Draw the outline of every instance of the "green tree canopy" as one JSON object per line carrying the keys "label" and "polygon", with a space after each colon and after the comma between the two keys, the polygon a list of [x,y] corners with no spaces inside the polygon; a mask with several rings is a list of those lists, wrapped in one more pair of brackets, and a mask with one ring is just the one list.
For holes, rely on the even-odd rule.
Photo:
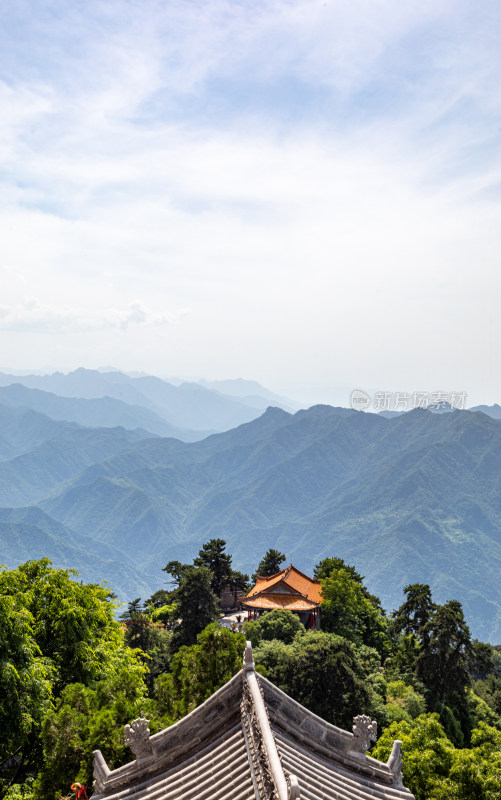
{"label": "green tree canopy", "polygon": [[112,669],[99,681],[95,681],[89,687],[79,683],[69,684],[64,688],[53,709],[45,718],[42,735],[43,751],[44,756],[41,770],[35,784],[35,796],[50,798],[65,796],[71,784],[76,780],[88,787],[92,787],[92,754],[94,749],[100,749],[110,767],[114,768],[130,759],[130,753],[124,744],[123,727],[134,718],[145,716],[150,720],[150,731],[155,732],[163,727],[162,721],[156,720],[154,704],[146,699],[146,688],[144,680],[146,669],[130,649],[125,648],[117,654]]}
{"label": "green tree canopy", "polygon": [[364,578],[356,571],[355,567],[346,564],[342,558],[336,557],[326,557],[317,564],[314,569],[314,577],[319,580],[322,580],[328,577],[333,570],[344,569],[352,579],[362,586]]}
{"label": "green tree canopy", "polygon": [[411,634],[415,635],[422,645],[427,643],[428,629],[425,628],[430,621],[436,609],[436,605],[433,602],[430,587],[426,584],[413,584],[405,587],[404,592],[406,596],[406,600],[395,613],[391,628],[398,633]]}
{"label": "green tree canopy", "polygon": [[223,587],[230,584],[232,576],[231,560],[231,556],[225,553],[226,543],[223,539],[212,539],[203,545],[198,556],[193,562],[196,567],[206,567],[212,572],[211,587],[214,593],[219,597]]}
{"label": "green tree canopy", "polygon": [[342,727],[351,727],[353,716],[368,710],[370,702],[370,692],[363,681],[363,670],[352,643],[339,636],[318,631],[307,631],[298,633],[290,645],[273,641],[263,641],[254,651],[255,662],[264,667],[268,678],[280,688],[299,702],[328,721]]}
{"label": "green tree canopy", "polygon": [[43,655],[54,669],[53,690],[57,695],[65,684],[72,682],[81,682],[85,684],[101,675],[110,654],[123,644],[122,632],[114,616],[116,604],[112,599],[110,590],[102,586],[80,583],[71,578],[78,576],[75,570],[54,569],[47,558],[20,565],[16,570],[3,570],[0,574],[0,595],[16,596],[18,600],[32,615],[32,630],[35,641]]}
{"label": "green tree canopy", "polygon": [[25,774],[38,754],[37,744],[42,720],[50,705],[52,694],[51,680],[54,674],[44,659],[33,635],[33,616],[23,605],[20,596],[0,596],[0,791],[1,798],[11,783]]}
{"label": "green tree canopy", "polygon": [[[232,559],[230,555],[225,552],[226,542],[222,539],[212,539],[202,546],[197,557],[193,561],[194,567],[206,567],[212,572],[211,586],[214,593],[219,597],[223,588],[227,586],[235,587],[245,590],[249,579],[248,575],[232,569],[231,563]],[[169,562],[163,570],[171,575],[175,583],[179,585],[192,567],[191,565],[174,560]]]}
{"label": "green tree canopy", "polygon": [[501,733],[483,722],[472,731],[471,748],[455,749],[439,721],[438,713],[422,715],[412,721],[393,722],[383,733],[371,753],[374,757],[384,761],[388,760],[394,740],[399,739],[402,743],[403,769],[405,786],[413,792],[417,800],[501,800]]}
{"label": "green tree canopy", "polygon": [[280,571],[281,565],[286,560],[286,555],[271,547],[266,553],[258,565],[256,572],[251,576],[254,583],[257,576],[266,577],[274,575]]}
{"label": "green tree canopy", "polygon": [[252,620],[244,623],[243,628],[244,632],[255,647],[260,641],[278,640],[288,644],[292,642],[297,633],[305,630],[304,626],[297,615],[290,611],[283,609],[277,609],[269,612],[265,612],[256,620]]}
{"label": "green tree canopy", "polygon": [[[2,770],[0,797],[9,780],[21,781],[30,773],[36,773],[42,765],[42,730],[53,713],[51,701],[58,707],[60,696],[69,684],[79,683],[83,687],[95,686],[102,680],[113,679],[122,664],[124,675],[133,674],[135,669],[143,670],[136,655],[124,645],[124,636],[120,624],[114,617],[115,603],[111,601],[111,591],[101,586],[80,583],[73,579],[77,572],[53,568],[48,558],[25,563],[14,570],[0,569],[0,685],[0,689],[5,690],[6,702],[2,690],[2,712],[9,716],[3,719],[1,753],[7,757],[16,749],[16,769],[9,774]],[[60,792],[68,787],[60,784]]]}
{"label": "green tree canopy", "polygon": [[183,645],[172,659],[170,673],[159,676],[156,682],[156,695],[160,711],[168,716],[173,720],[180,719],[209,697],[242,668],[242,659],[245,646],[245,636],[221,627],[216,623],[211,623],[197,637],[197,643],[189,647]]}
{"label": "green tree canopy", "polygon": [[212,573],[207,566],[191,567],[187,570],[176,592],[177,613],[181,619],[181,624],[176,636],[179,644],[188,645],[195,643],[197,635],[210,623],[216,619],[219,609],[219,601],[212,588]]}
{"label": "green tree canopy", "polygon": [[357,644],[365,644],[375,648],[382,654],[386,654],[390,643],[386,634],[386,621],[383,615],[365,594],[362,586],[359,581],[353,578],[350,571],[342,567],[332,569],[329,573],[321,582],[322,590],[321,617],[323,629],[337,634]]}

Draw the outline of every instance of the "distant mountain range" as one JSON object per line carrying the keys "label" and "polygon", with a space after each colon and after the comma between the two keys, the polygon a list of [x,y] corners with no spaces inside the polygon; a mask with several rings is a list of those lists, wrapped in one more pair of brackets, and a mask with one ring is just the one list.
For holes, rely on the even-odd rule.
{"label": "distant mountain range", "polygon": [[[0,372],[0,387],[8,387],[0,402],[17,406],[23,405],[46,414],[54,419],[65,419],[96,427],[119,425],[127,427],[142,427],[161,436],[174,436],[186,441],[192,441],[214,432],[227,430],[255,418],[269,405],[271,396],[275,405],[290,407],[290,403],[283,403],[280,398],[254,382],[240,381],[220,381],[217,389],[195,383],[183,383],[176,385],[152,376],[132,377],[117,371],[107,373],[80,368],[67,374],[57,372],[51,375],[11,375]],[[38,392],[22,394],[21,386]],[[73,402],[62,403],[63,398],[71,398]],[[82,400],[95,400],[91,404]]]}
{"label": "distant mountain range", "polygon": [[[191,560],[203,542],[213,537],[225,538],[236,568],[252,573],[268,547],[276,547],[306,573],[325,555],[339,555],[365,575],[367,585],[389,610],[401,604],[403,586],[416,581],[430,583],[436,600],[460,599],[474,636],[501,643],[501,421],[481,412],[461,411],[440,414],[418,409],[392,418],[320,405],[292,414],[276,407],[232,429],[190,443],[157,435],[145,423],[160,425],[161,416],[143,403],[136,412],[123,400],[115,405],[64,404],[68,398],[46,396],[48,391],[11,386],[0,390],[0,527],[0,563],[11,565],[47,554],[57,565],[77,567],[86,581],[106,579],[122,599],[148,595],[163,583],[161,569],[170,559]],[[89,425],[93,415],[112,423],[114,415],[143,414],[145,409],[154,414],[134,429]],[[22,406],[16,402],[51,406],[51,413],[80,415],[86,426]],[[132,389],[127,379],[116,383]]]}

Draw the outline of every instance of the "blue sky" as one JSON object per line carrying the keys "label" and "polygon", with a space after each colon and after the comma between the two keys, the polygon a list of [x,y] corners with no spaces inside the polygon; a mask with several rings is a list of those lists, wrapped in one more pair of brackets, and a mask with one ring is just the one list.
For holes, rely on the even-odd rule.
{"label": "blue sky", "polygon": [[500,6],[497,2],[366,0],[219,2],[152,1],[19,2],[0,7],[0,273],[0,367],[27,369],[114,366],[166,376],[255,378],[276,390],[312,400],[345,404],[350,389],[467,391],[471,402],[501,402],[499,295],[501,175]]}

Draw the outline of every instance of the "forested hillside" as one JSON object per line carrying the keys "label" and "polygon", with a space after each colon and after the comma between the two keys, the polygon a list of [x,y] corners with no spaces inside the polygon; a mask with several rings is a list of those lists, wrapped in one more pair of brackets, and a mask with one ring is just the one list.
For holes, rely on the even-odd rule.
{"label": "forested hillside", "polygon": [[[154,436],[144,431],[82,428],[73,423],[57,422],[32,411],[0,407],[3,422],[0,471],[1,547],[4,562],[12,567],[32,555],[31,542],[39,541],[38,554],[51,556],[64,567],[74,562],[86,578],[108,579],[121,598],[158,588],[157,563],[192,557],[207,538],[225,537],[239,570],[251,571],[261,552],[271,546],[287,552],[298,567],[309,572],[318,560],[335,550],[340,556],[359,565],[371,590],[380,595],[385,608],[397,608],[405,584],[428,582],[439,603],[456,596],[462,602],[474,635],[494,643],[501,641],[501,492],[501,422],[479,412],[457,411],[440,415],[419,409],[390,419],[324,405],[293,414],[271,407],[259,419],[191,444]],[[32,505],[45,513],[30,522]],[[132,564],[136,575],[128,578]]]}
{"label": "forested hillside", "polygon": [[[0,797],[4,800],[54,800],[91,791],[93,750],[100,749],[111,769],[131,759],[123,738],[123,725],[138,717],[147,717],[152,734],[167,727],[199,705],[241,669],[245,639],[251,639],[257,669],[293,698],[328,721],[349,730],[354,715],[365,713],[378,723],[378,741],[370,754],[386,762],[394,739],[402,740],[404,784],[421,800],[501,800],[501,651],[472,639],[460,602],[453,600],[439,605],[426,584],[406,585],[397,610],[388,616],[355,567],[334,556],[322,559],[314,569],[322,587],[321,630],[307,630],[291,611],[272,611],[230,629],[218,626],[220,586],[245,587],[248,576],[234,570],[223,539],[206,541],[191,564],[173,560],[163,568],[172,580],[146,600],[132,597],[118,622],[111,592],[94,584],[79,583],[76,575],[52,567],[47,560],[31,561],[14,570],[0,569]],[[260,574],[278,569],[286,554],[269,550],[255,567]]]}

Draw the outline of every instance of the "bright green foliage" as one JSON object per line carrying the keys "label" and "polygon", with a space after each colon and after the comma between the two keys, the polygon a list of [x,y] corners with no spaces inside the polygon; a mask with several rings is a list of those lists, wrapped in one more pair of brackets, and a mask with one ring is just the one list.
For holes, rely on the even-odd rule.
{"label": "bright green foliage", "polygon": [[501,721],[500,717],[488,704],[485,700],[480,697],[471,689],[467,692],[467,698],[473,725],[477,727],[481,721],[490,726],[501,728]]}
{"label": "bright green foliage", "polygon": [[38,800],[33,793],[33,778],[29,778],[22,784],[15,784],[11,786],[3,796],[5,800]]}
{"label": "bright green foliage", "polygon": [[161,723],[155,726],[154,711],[150,701],[146,700],[144,677],[146,669],[132,651],[126,648],[116,658],[114,668],[108,676],[91,687],[87,687],[79,683],[70,684],[64,688],[54,710],[47,715],[43,727],[42,737],[44,753],[44,763],[35,787],[40,798],[58,798],[76,780],[90,787],[92,783],[92,751],[99,748],[111,769],[130,759],[130,751],[124,747],[124,724],[137,717],[146,716],[150,719],[150,730],[161,729]]}
{"label": "bright green foliage", "polygon": [[159,676],[156,683],[156,697],[160,712],[173,720],[180,719],[209,697],[242,668],[242,659],[245,646],[245,636],[221,627],[216,623],[212,623],[197,636],[197,644],[190,647],[182,646],[171,661],[171,673]]}
{"label": "bright green foliage", "polygon": [[387,700],[387,713],[388,723],[404,719],[409,721],[426,712],[426,703],[424,697],[403,681],[389,681],[386,688]]}
{"label": "bright green foliage", "polygon": [[0,574],[0,602],[4,613],[0,615],[2,628],[2,680],[9,699],[2,705],[9,717],[4,721],[8,736],[2,738],[9,756],[15,744],[22,763],[16,774],[6,777],[21,781],[28,773],[36,771],[41,761],[41,749],[39,735],[41,722],[48,708],[51,695],[57,697],[68,682],[91,683],[114,669],[114,658],[118,650],[123,647],[123,632],[114,617],[114,604],[110,602],[110,593],[106,588],[78,583],[70,578],[76,572],[53,568],[48,559],[25,563],[14,570],[1,569]]}
{"label": "bright green foliage", "polygon": [[[120,625],[114,618],[114,604],[110,602],[110,593],[106,588],[78,583],[70,578],[74,572],[52,568],[48,558],[23,564],[15,570],[1,570],[0,576],[0,626],[2,630],[0,641],[2,668],[0,680],[8,682],[3,688],[9,692],[7,703],[1,705],[10,718],[3,721],[3,730],[9,731],[8,738],[2,736],[2,746],[10,748],[16,744],[22,763],[14,779],[22,780],[29,774],[36,774],[42,764],[42,742],[46,760],[41,780],[48,780],[48,786],[61,792],[69,787],[62,764],[64,759],[72,783],[81,759],[72,753],[72,726],[78,724],[69,720],[74,710],[76,718],[80,712],[60,696],[65,692],[71,692],[71,684],[79,684],[85,697],[91,691],[101,698],[98,707],[103,713],[92,718],[109,721],[111,728],[103,721],[99,735],[113,729],[112,692],[98,688],[114,685],[117,692],[125,692],[129,680],[136,681],[141,693],[145,691],[143,676],[145,669],[133,652],[124,646],[124,636]],[[58,727],[59,737],[50,738],[51,725],[66,704],[67,710],[66,722]],[[119,724],[128,722],[129,707],[118,698],[115,712],[126,714]],[[69,755],[59,761],[60,750],[67,747]],[[55,702],[55,708],[50,706],[51,692]],[[51,797],[44,789],[41,797]],[[85,758],[92,756],[89,749]],[[65,779],[59,782],[58,774]]]}
{"label": "bright green foliage", "polygon": [[384,730],[376,744],[371,750],[371,756],[384,762],[388,760],[395,739],[402,740],[402,745],[404,785],[414,793],[417,800],[431,800],[433,791],[448,775],[453,762],[454,747],[447,737],[439,721],[438,714],[425,714],[412,721],[394,722]]}
{"label": "bright green foliage", "polygon": [[152,608],[150,615],[152,622],[160,622],[164,623],[173,621],[175,612],[177,611],[177,607],[175,603],[168,603],[161,606]]}
{"label": "bright green foliage", "polygon": [[259,563],[255,574],[252,575],[252,579],[255,583],[257,576],[266,577],[272,576],[276,574],[280,571],[281,565],[286,559],[286,555],[271,547],[266,553],[262,560]]}
{"label": "bright green foliage", "polygon": [[493,800],[501,800],[501,733],[481,722],[478,728],[472,731],[471,744],[471,749],[461,749],[454,752],[453,761],[448,780],[442,790],[436,793],[437,800]]}
{"label": "bright green foliage", "polygon": [[349,570],[342,568],[332,570],[321,582],[322,589],[321,620],[323,629],[337,634],[357,644],[365,644],[375,648],[383,655],[388,651],[389,643],[386,633],[386,622],[384,616],[365,594],[362,585],[352,577]]}
{"label": "bright green foliage", "polygon": [[455,749],[438,720],[438,714],[424,714],[411,722],[395,722],[385,730],[370,755],[386,762],[394,739],[401,739],[402,745],[404,783],[415,795],[417,800],[501,800],[501,733],[484,723],[480,723],[478,729],[472,730],[471,749]]}
{"label": "bright green foliage", "polygon": [[476,680],[473,686],[475,694],[482,698],[494,712],[501,721],[501,679],[492,674],[487,676],[484,680]]}
{"label": "bright green foliage", "polygon": [[[18,596],[0,596],[0,765],[15,754],[22,755],[29,769],[44,714],[50,706],[52,693],[51,688],[52,671],[42,658],[40,651],[33,637],[33,618],[29,611],[23,607]],[[14,770],[0,772],[0,798],[21,770]]]}
{"label": "bright green foliage", "polygon": [[305,629],[298,616],[292,612],[284,609],[277,609],[270,612],[266,612],[261,615],[258,620],[252,620],[244,623],[243,628],[244,632],[251,642],[254,648],[261,641],[279,640],[289,645],[292,642],[297,633],[304,632]]}
{"label": "bright green foliage", "polygon": [[53,568],[48,558],[20,565],[16,570],[0,572],[0,595],[16,595],[19,602],[31,613],[33,620],[33,636],[42,653],[55,669],[53,689],[56,694],[69,682],[87,682],[100,677],[109,657],[122,643],[122,632],[114,617],[115,604],[110,601],[110,591],[102,586],[81,584],[71,579],[71,575],[76,575],[76,571]]}
{"label": "bright green foliage", "polygon": [[188,645],[195,643],[198,634],[209,624],[215,620],[219,612],[219,601],[212,589],[212,574],[207,566],[198,567],[191,567],[186,571],[176,592],[176,599],[178,610],[178,614],[182,621],[180,628],[176,635],[179,644]]}

